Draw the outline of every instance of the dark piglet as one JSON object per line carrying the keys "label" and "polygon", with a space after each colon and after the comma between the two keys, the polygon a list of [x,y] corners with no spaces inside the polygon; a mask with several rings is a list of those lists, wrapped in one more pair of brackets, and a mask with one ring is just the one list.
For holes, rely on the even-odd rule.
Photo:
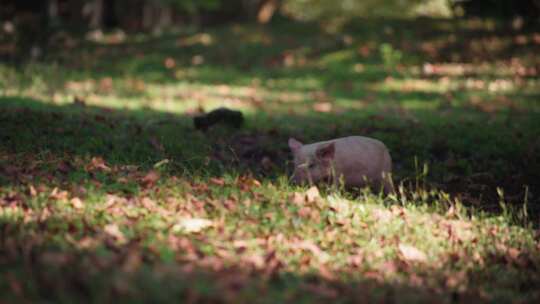
{"label": "dark piglet", "polygon": [[229,108],[218,108],[207,113],[194,118],[194,125],[197,130],[207,131],[211,127],[217,124],[221,124],[230,126],[236,128],[240,128],[244,122],[244,118],[242,112],[228,109]]}

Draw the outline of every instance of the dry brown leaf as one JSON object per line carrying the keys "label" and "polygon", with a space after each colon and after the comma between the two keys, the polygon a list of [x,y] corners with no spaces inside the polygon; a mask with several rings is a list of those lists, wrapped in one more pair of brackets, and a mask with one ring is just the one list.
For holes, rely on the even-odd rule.
{"label": "dry brown leaf", "polygon": [[513,248],[509,248],[508,250],[508,254],[511,259],[516,261],[521,253],[521,251],[519,249]]}
{"label": "dry brown leaf", "polygon": [[293,248],[305,250],[310,252],[320,261],[318,262],[324,263],[330,259],[329,255],[318,246],[314,243],[310,241],[305,240],[296,243],[292,246]]}
{"label": "dry brown leaf", "polygon": [[172,228],[173,233],[174,232],[179,232],[194,233],[202,231],[202,230],[212,226],[213,222],[207,219],[199,218],[183,218],[185,219],[180,219]]}
{"label": "dry brown leaf", "polygon": [[65,200],[67,199],[69,195],[67,191],[59,190],[56,186],[52,191],[49,196],[49,198],[59,200]]}
{"label": "dry brown leaf", "polygon": [[81,199],[77,197],[75,197],[70,200],[71,205],[76,209],[80,209],[84,208],[84,205]]}
{"label": "dry brown leaf", "polygon": [[237,206],[238,202],[236,198],[228,198],[230,199],[226,199],[222,202],[224,207],[228,210],[235,210]]}
{"label": "dry brown leaf", "polygon": [[393,215],[390,211],[383,209],[376,209],[373,211],[373,215],[375,219],[379,222],[384,223],[388,222],[392,219]]}
{"label": "dry brown leaf", "polygon": [[85,101],[82,97],[78,96],[75,96],[73,100],[73,104],[77,106],[83,107],[86,106],[86,102]]}
{"label": "dry brown leaf", "polygon": [[331,112],[333,108],[333,105],[329,102],[318,102],[313,105],[313,109],[317,112],[326,113]]}
{"label": "dry brown leaf", "polygon": [[461,272],[453,273],[447,277],[446,282],[446,286],[453,289],[458,288],[466,282],[467,276],[466,272],[464,271],[459,271]]}
{"label": "dry brown leaf", "polygon": [[[251,190],[252,187],[260,187],[261,185],[260,181],[254,178],[247,176],[241,176],[237,181],[237,183],[242,191],[247,191]],[[223,183],[224,185],[224,181],[219,180],[221,181],[215,181],[219,184]]]}
{"label": "dry brown leaf", "polygon": [[221,178],[210,178],[210,183],[211,183],[218,186],[223,186],[225,185],[225,181]]}
{"label": "dry brown leaf", "polygon": [[104,227],[104,232],[108,235],[112,237],[118,241],[118,242],[123,243],[127,240],[126,239],[124,235],[116,224],[109,224]]}
{"label": "dry brown leaf", "polygon": [[309,218],[311,214],[311,208],[307,207],[303,207],[298,210],[298,215],[303,218]]}
{"label": "dry brown leaf", "polygon": [[83,237],[83,238],[76,242],[76,246],[80,249],[86,249],[95,248],[100,243],[97,240],[90,237]]}
{"label": "dry brown leaf", "polygon": [[385,274],[390,274],[394,273],[398,271],[398,266],[395,261],[386,261],[380,265],[379,270],[380,271]]}
{"label": "dry brown leaf", "polygon": [[141,181],[146,187],[150,187],[154,185],[160,178],[160,176],[158,172],[154,170],[150,170],[141,180]]}
{"label": "dry brown leaf", "polygon": [[312,186],[306,191],[305,196],[306,200],[308,203],[312,203],[316,201],[319,197],[320,199],[320,193],[317,187],[316,186]]}
{"label": "dry brown leaf", "polygon": [[143,207],[151,211],[153,211],[156,209],[156,205],[157,206],[155,201],[148,197],[143,197],[141,200],[141,205],[142,203]]}
{"label": "dry brown leaf", "polygon": [[85,166],[86,171],[90,171],[100,170],[106,172],[110,172],[111,170],[112,169],[108,166],[106,164],[103,158],[101,157],[93,157],[90,162],[90,163]]}
{"label": "dry brown leaf", "polygon": [[364,256],[362,253],[358,253],[348,257],[348,265],[354,267],[361,267],[364,261]]}
{"label": "dry brown leaf", "polygon": [[262,185],[261,182],[256,179],[251,179],[251,183],[254,185],[252,186],[259,187]]}
{"label": "dry brown leaf", "polygon": [[107,194],[106,199],[106,201],[103,207],[103,211],[104,210],[111,208],[118,203],[124,203],[128,201],[126,199],[113,194]]}
{"label": "dry brown leaf", "polygon": [[37,195],[37,191],[33,185],[29,185],[29,192],[32,197],[38,196]]}
{"label": "dry brown leaf", "polygon": [[176,62],[173,58],[169,57],[167,57],[164,61],[164,65],[167,69],[171,69],[175,67],[176,66]]}
{"label": "dry brown leaf", "polygon": [[301,193],[295,192],[292,197],[292,201],[295,205],[302,206],[304,204],[305,198]]}
{"label": "dry brown leaf", "polygon": [[399,244],[399,250],[405,260],[415,262],[424,262],[428,259],[427,258],[426,254],[418,249],[410,245],[403,244]]}

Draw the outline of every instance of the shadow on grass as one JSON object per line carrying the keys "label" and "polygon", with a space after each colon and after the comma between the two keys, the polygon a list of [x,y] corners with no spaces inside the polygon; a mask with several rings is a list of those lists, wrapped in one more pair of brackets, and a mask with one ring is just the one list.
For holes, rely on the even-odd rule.
{"label": "shadow on grass", "polygon": [[[327,303],[332,300],[341,303],[439,303],[462,302],[488,303],[494,300],[502,302],[520,300],[533,302],[539,297],[536,288],[538,281],[532,280],[534,271],[525,265],[516,265],[506,259],[506,252],[495,250],[486,258],[492,267],[488,270],[479,266],[470,268],[466,273],[448,276],[454,266],[452,260],[442,261],[438,267],[395,259],[382,265],[352,265],[342,272],[320,270],[326,274],[288,272],[280,254],[269,248],[259,257],[247,257],[240,254],[236,257],[228,258],[216,257],[193,249],[191,241],[182,236],[170,236],[169,242],[183,245],[177,252],[158,252],[159,248],[141,248],[137,241],[124,245],[117,245],[113,239],[105,239],[104,244],[96,249],[68,250],[45,244],[39,238],[19,240],[9,232],[17,229],[13,224],[0,222],[0,271],[2,275],[0,282],[1,300],[12,302],[50,301],[56,303],[176,303],[180,302],[197,303]],[[504,284],[506,289],[493,289],[489,284]],[[256,262],[256,258],[264,259],[262,265]],[[507,277],[501,276],[500,271],[505,269]],[[400,279],[392,278],[399,273]],[[189,258],[186,253],[195,255]]]}
{"label": "shadow on grass", "polygon": [[[304,112],[295,114],[259,111],[247,116],[246,126],[239,130],[216,127],[205,133],[194,130],[191,117],[150,110],[124,110],[87,106],[70,105],[58,106],[31,99],[4,96],[0,101],[2,109],[0,116],[2,120],[0,182],[5,186],[26,185],[39,183],[66,185],[91,182],[84,166],[94,157],[101,157],[108,165],[135,166],[147,171],[155,164],[167,158],[166,175],[192,178],[218,176],[226,174],[253,175],[259,178],[273,180],[290,172],[290,157],[286,140],[292,136],[310,142],[351,135],[362,135],[378,138],[387,144],[393,159],[396,180],[408,185],[419,179],[459,197],[467,204],[477,208],[496,212],[500,207],[496,187],[504,189],[506,202],[521,205],[527,200],[530,215],[537,219],[539,214],[540,168],[538,156],[540,149],[538,115],[534,113],[501,112],[497,114],[468,111],[413,110],[405,115],[399,111],[348,111],[344,113],[326,113]],[[112,183],[115,190],[117,175],[100,180],[106,185]],[[429,175],[423,176],[423,163],[429,167]]]}

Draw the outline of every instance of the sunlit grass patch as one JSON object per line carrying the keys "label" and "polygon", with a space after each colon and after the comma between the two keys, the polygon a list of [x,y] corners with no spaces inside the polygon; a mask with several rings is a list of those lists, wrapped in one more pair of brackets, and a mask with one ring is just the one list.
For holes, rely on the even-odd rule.
{"label": "sunlit grass patch", "polygon": [[[51,268],[64,268],[74,255],[82,254],[85,260],[106,264],[113,255],[120,262],[118,275],[126,276],[126,287],[138,282],[130,275],[146,273],[147,259],[157,258],[166,263],[179,263],[213,273],[209,278],[193,278],[192,284],[198,284],[199,280],[220,284],[222,270],[231,269],[229,274],[242,281],[244,275],[268,273],[275,277],[264,294],[281,291],[288,276],[320,276],[313,284],[333,291],[323,296],[332,298],[341,293],[352,296],[344,287],[357,281],[369,284],[383,284],[377,289],[384,298],[393,286],[430,289],[443,298],[449,297],[449,291],[464,295],[477,293],[487,300],[500,294],[492,286],[505,286],[509,281],[498,274],[502,269],[509,275],[516,275],[512,284],[532,284],[530,275],[524,282],[518,274],[534,273],[533,267],[538,267],[538,240],[533,231],[509,223],[507,217],[472,216],[458,206],[435,200],[428,204],[408,200],[381,202],[381,198],[367,193],[355,199],[348,199],[338,194],[322,195],[317,191],[292,188],[285,184],[263,184],[251,179],[237,176],[191,182],[187,179],[157,180],[155,185],[148,185],[135,197],[118,194],[108,194],[90,189],[78,200],[72,192],[54,189],[50,192],[41,188],[28,194],[33,209],[22,209],[14,205],[1,207],[2,226],[13,231],[4,243],[9,246],[18,240],[30,240],[40,234],[33,246],[50,248],[38,258]],[[169,272],[161,269],[158,262],[152,271],[175,277],[185,272],[173,265]],[[163,276],[145,278],[148,284],[162,284]],[[137,290],[126,290],[124,296],[129,298],[138,295]],[[293,291],[297,296],[308,297],[301,289]],[[434,193],[434,198],[447,199],[447,195]],[[91,278],[106,270],[98,270],[87,275]],[[209,297],[205,291],[196,291],[202,298]],[[112,286],[103,291],[104,295],[115,290]],[[239,293],[248,292],[243,283]],[[140,181],[151,178],[141,173]],[[62,253],[56,252],[51,248],[64,248]],[[67,290],[68,298],[77,295]],[[253,283],[264,276],[255,275]]]}

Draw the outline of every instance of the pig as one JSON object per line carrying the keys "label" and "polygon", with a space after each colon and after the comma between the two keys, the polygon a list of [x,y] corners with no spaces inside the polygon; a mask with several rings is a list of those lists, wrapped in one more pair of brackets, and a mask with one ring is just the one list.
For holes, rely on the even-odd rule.
{"label": "pig", "polygon": [[308,184],[329,183],[337,186],[342,182],[347,189],[355,188],[374,187],[378,190],[382,190],[387,194],[394,191],[390,177],[392,167],[390,155],[385,145],[380,141],[372,138],[360,136],[350,136],[309,144],[304,144],[294,138],[289,139],[288,144],[294,157],[294,173],[292,179],[295,184]]}

